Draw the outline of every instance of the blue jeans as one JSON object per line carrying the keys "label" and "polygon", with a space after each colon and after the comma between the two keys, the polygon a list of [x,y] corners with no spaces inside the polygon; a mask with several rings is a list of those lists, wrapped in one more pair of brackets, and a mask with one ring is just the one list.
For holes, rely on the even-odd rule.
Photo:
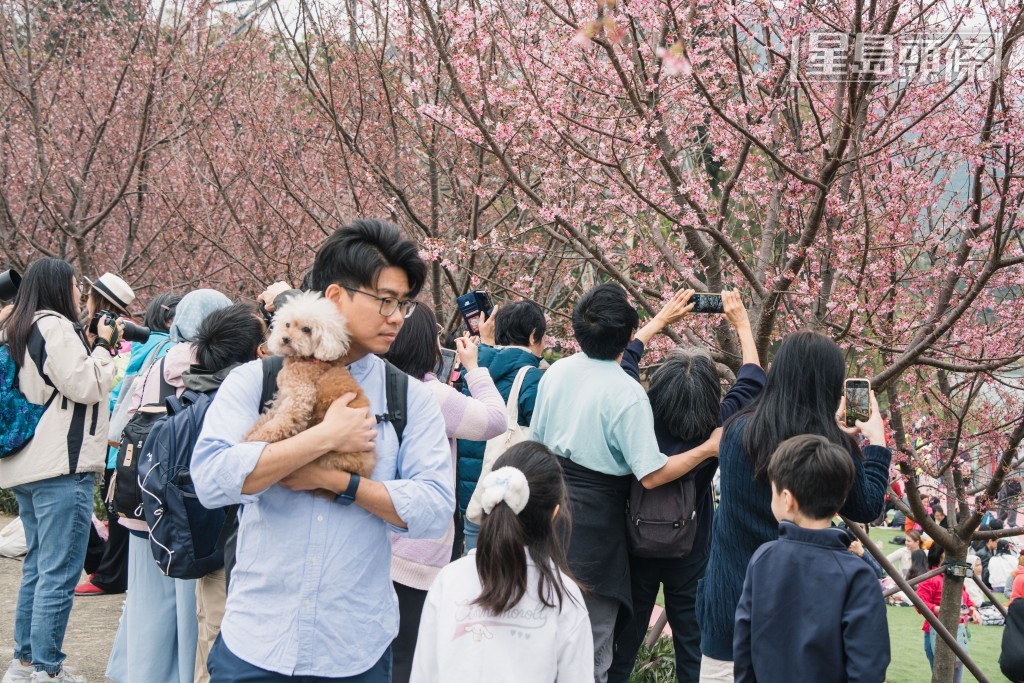
{"label": "blue jeans", "polygon": [[474,523],[465,518],[464,519],[465,552],[468,554],[470,550],[476,549],[480,529],[480,525]]}
{"label": "blue jeans", "polygon": [[248,663],[232,653],[226,645],[222,637],[218,636],[211,651],[207,664],[212,683],[272,683],[280,681],[297,681],[301,683],[391,683],[391,652],[390,647],[370,670],[354,676],[339,678],[330,678],[314,676],[290,676],[265,670]]}
{"label": "blue jeans", "polygon": [[[926,631],[924,634],[924,646],[926,656],[929,662],[930,668],[934,668],[934,640],[933,631]],[[962,662],[956,657],[954,669],[954,683],[961,683],[963,675],[963,671],[964,667]],[[963,628],[962,625],[958,627],[958,640],[960,635],[959,628]]]}
{"label": "blue jeans", "polygon": [[13,487],[25,532],[28,550],[22,567],[22,579],[17,602],[14,633],[15,645],[14,658],[31,663],[38,669],[54,676],[60,671],[66,656],[61,650],[74,597],[74,589],[81,575],[88,542],[93,500],[94,473],[85,473],[60,476]]}

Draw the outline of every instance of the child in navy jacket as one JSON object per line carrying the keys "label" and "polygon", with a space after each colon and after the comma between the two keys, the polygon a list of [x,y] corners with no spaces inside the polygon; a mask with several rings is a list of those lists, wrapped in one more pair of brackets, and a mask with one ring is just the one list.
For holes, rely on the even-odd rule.
{"label": "child in navy jacket", "polygon": [[831,528],[831,519],[845,500],[856,474],[848,453],[821,436],[801,435],[784,441],[773,454],[767,473],[772,485],[772,511],[780,523],[780,539],[761,545],[750,561],[736,615],[734,642],[735,683],[854,682],[882,683],[890,658],[890,646],[884,602],[877,579],[868,564],[848,550],[848,538],[843,530]]}

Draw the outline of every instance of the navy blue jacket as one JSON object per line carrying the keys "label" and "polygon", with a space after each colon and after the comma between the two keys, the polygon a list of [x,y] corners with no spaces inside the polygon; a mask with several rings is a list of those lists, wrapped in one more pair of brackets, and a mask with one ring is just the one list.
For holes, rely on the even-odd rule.
{"label": "navy blue jacket", "polygon": [[759,548],[750,561],[735,618],[734,655],[735,683],[834,683],[883,683],[890,659],[890,646],[885,605],[880,586],[871,568],[860,558],[848,551],[845,531],[833,528],[818,530],[805,529],[788,522],[779,524],[779,540],[766,543]]}
{"label": "navy blue jacket", "polygon": [[[695,511],[697,528],[691,553],[687,557],[689,561],[706,557],[710,551],[712,522],[714,513],[712,482],[718,467],[718,458],[709,458],[698,465],[685,476],[693,477],[697,499]],[[751,403],[762,391],[766,382],[766,374],[760,366],[752,364],[743,364],[737,373],[736,380],[721,401],[719,416],[716,426],[721,426],[736,413]],[[655,432],[661,453],[668,455],[683,453],[700,445],[710,436],[710,432],[700,440],[684,440],[670,434],[666,428],[656,420]],[[627,346],[620,364],[627,373],[640,382],[639,363],[645,351],[644,343],[634,338]]]}
{"label": "navy blue jacket", "polygon": [[[741,414],[726,424],[719,450],[721,500],[713,521],[713,541],[704,578],[699,583],[696,604],[697,618],[701,628],[701,652],[708,657],[726,661],[733,660],[732,646],[735,610],[741,593],[745,572],[751,557],[761,545],[777,538],[778,525],[771,510],[772,491],[769,482],[755,480],[753,467],[742,446],[742,437],[747,417]],[[840,512],[851,520],[865,523],[874,520],[882,512],[892,452],[883,446],[868,445],[863,448],[863,459],[851,454],[856,473],[854,483]],[[867,564],[855,557],[862,564]]]}
{"label": "navy blue jacket", "polygon": [[[530,426],[539,382],[543,373],[538,367],[541,359],[523,348],[516,347],[496,348],[480,344],[478,362],[481,367],[487,367],[491,377],[503,399],[507,403],[515,377],[521,367],[528,366],[535,369],[527,372],[522,385],[519,398],[519,425]],[[477,441],[457,440],[457,493],[459,509],[464,514],[480,476],[486,442]],[[463,392],[469,394],[467,387]]]}

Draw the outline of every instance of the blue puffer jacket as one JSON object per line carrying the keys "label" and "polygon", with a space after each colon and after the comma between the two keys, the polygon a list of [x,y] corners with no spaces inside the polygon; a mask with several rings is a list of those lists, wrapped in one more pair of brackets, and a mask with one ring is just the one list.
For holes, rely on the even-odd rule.
{"label": "blue puffer jacket", "polygon": [[[497,349],[483,344],[479,348],[479,366],[488,368],[491,376],[503,399],[507,402],[516,375],[522,366],[528,366],[536,369],[526,373],[519,397],[519,423],[523,426],[529,426],[536,400],[538,384],[543,373],[538,367],[541,359],[522,347],[509,347]],[[459,510],[464,513],[480,476],[486,442],[458,440],[457,487]]]}

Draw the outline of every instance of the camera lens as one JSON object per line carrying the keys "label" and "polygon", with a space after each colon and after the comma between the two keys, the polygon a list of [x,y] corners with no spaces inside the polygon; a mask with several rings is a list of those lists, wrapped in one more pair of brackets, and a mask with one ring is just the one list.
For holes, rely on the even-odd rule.
{"label": "camera lens", "polygon": [[0,301],[6,301],[14,299],[16,295],[22,279],[17,270],[10,269],[0,274]]}
{"label": "camera lens", "polygon": [[149,338],[151,332],[150,328],[125,321],[123,327],[122,338],[127,341],[132,342],[145,343]]}

